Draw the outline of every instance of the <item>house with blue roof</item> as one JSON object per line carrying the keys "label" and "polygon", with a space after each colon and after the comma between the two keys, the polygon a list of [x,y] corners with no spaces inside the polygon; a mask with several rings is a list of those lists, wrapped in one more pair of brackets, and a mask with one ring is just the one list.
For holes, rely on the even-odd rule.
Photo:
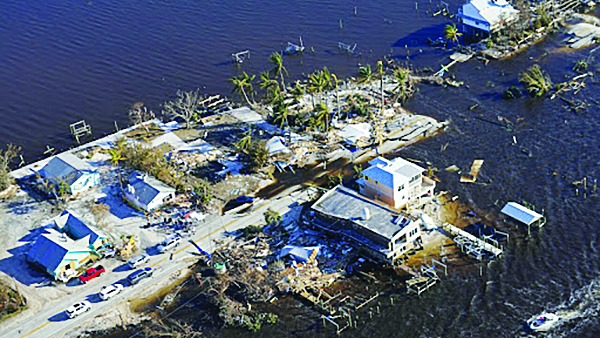
{"label": "house with blue roof", "polygon": [[108,238],[98,230],[86,224],[70,211],[64,211],[62,214],[52,220],[51,224],[44,229],[44,231],[31,246],[27,254],[27,258],[30,263],[41,268],[57,280],[68,280],[67,276],[74,276],[77,269],[89,262],[93,255],[97,255],[97,250],[108,242]]}
{"label": "house with blue roof", "polygon": [[418,203],[423,196],[432,196],[435,188],[435,182],[427,177],[422,175],[424,169],[404,159],[399,157],[390,161],[382,157],[378,157],[369,162],[371,166],[361,172],[361,177],[356,181],[359,186],[359,191],[362,195],[375,200],[381,201],[397,209],[402,208],[412,203]]}
{"label": "house with blue roof", "polygon": [[73,154],[69,153],[62,153],[51,159],[39,172],[40,175],[54,184],[58,185],[64,182],[66,184],[68,192],[73,195],[77,194],[100,184],[100,174],[88,164]]}
{"label": "house with blue roof", "polygon": [[80,217],[70,210],[65,210],[57,217],[53,221],[56,229],[63,233],[68,234],[71,238],[79,240],[85,240],[84,244],[93,250],[97,250],[101,247],[108,241],[108,237],[97,229],[83,222]]}
{"label": "house with blue roof", "polygon": [[129,183],[124,191],[124,197],[131,203],[141,209],[149,212],[163,205],[168,200],[174,197],[176,190],[153,177],[146,174],[135,171],[129,176]]}
{"label": "house with blue roof", "polygon": [[484,32],[489,34],[497,31],[505,27],[509,23],[515,20],[518,16],[519,11],[512,6],[507,0],[471,0],[460,7],[458,15],[462,22],[464,31],[473,32]]}

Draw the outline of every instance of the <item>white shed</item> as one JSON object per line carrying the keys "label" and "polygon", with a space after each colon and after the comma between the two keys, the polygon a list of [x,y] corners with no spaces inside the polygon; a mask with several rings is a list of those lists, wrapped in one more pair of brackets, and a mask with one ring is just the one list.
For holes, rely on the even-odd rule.
{"label": "white shed", "polygon": [[515,202],[508,202],[501,211],[504,214],[528,226],[537,222],[537,225],[541,227],[545,224],[545,220],[544,216],[534,211],[527,208],[522,205]]}

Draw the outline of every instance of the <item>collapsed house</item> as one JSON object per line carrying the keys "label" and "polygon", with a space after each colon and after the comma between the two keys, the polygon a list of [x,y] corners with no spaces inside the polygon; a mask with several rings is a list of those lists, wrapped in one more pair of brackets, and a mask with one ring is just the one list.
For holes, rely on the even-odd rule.
{"label": "collapsed house", "polygon": [[63,153],[51,159],[39,172],[43,178],[58,186],[64,184],[67,191],[73,195],[77,194],[100,184],[100,174],[88,164],[73,154],[69,153]]}
{"label": "collapsed house", "polygon": [[311,208],[311,223],[325,231],[332,234],[342,236],[362,249],[372,257],[380,261],[391,263],[395,260],[414,247],[415,241],[421,236],[419,225],[403,214],[367,198],[350,189],[338,186],[323,195]]}
{"label": "collapsed house", "polygon": [[401,208],[413,204],[420,203],[422,198],[428,196],[432,196],[435,188],[435,181],[427,177],[422,175],[424,169],[404,159],[399,157],[390,161],[382,157],[379,157],[369,162],[371,166],[361,172],[361,177],[357,182],[361,194],[375,200],[382,201],[395,208]]}
{"label": "collapsed house", "polygon": [[48,227],[44,228],[42,233],[31,246],[27,254],[28,261],[33,265],[39,267],[49,274],[55,279],[64,281],[77,274],[76,270],[90,261],[93,255],[98,255],[98,250],[108,243],[108,237],[97,229],[85,223],[75,214],[71,211],[65,210],[62,214],[52,220],[51,224]]}

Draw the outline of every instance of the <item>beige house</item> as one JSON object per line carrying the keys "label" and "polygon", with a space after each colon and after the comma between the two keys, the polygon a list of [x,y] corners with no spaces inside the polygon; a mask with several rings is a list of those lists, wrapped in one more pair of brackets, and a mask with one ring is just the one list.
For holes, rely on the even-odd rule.
{"label": "beige house", "polygon": [[423,196],[432,196],[435,188],[435,182],[429,178],[422,175],[424,169],[400,157],[390,161],[382,157],[379,157],[369,162],[370,166],[361,173],[361,178],[357,181],[360,193],[365,196],[375,200],[382,201],[396,209],[402,208],[410,204],[418,203]]}

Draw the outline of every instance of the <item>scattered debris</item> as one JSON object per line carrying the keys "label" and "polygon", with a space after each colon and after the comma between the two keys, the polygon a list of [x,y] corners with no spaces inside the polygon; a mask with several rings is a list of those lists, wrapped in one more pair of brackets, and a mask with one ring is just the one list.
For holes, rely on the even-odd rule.
{"label": "scattered debris", "polygon": [[477,177],[481,168],[483,164],[484,160],[480,159],[476,160],[474,160],[472,164],[470,173],[466,175],[462,175],[460,178],[460,182],[467,183],[474,183],[477,179]]}

